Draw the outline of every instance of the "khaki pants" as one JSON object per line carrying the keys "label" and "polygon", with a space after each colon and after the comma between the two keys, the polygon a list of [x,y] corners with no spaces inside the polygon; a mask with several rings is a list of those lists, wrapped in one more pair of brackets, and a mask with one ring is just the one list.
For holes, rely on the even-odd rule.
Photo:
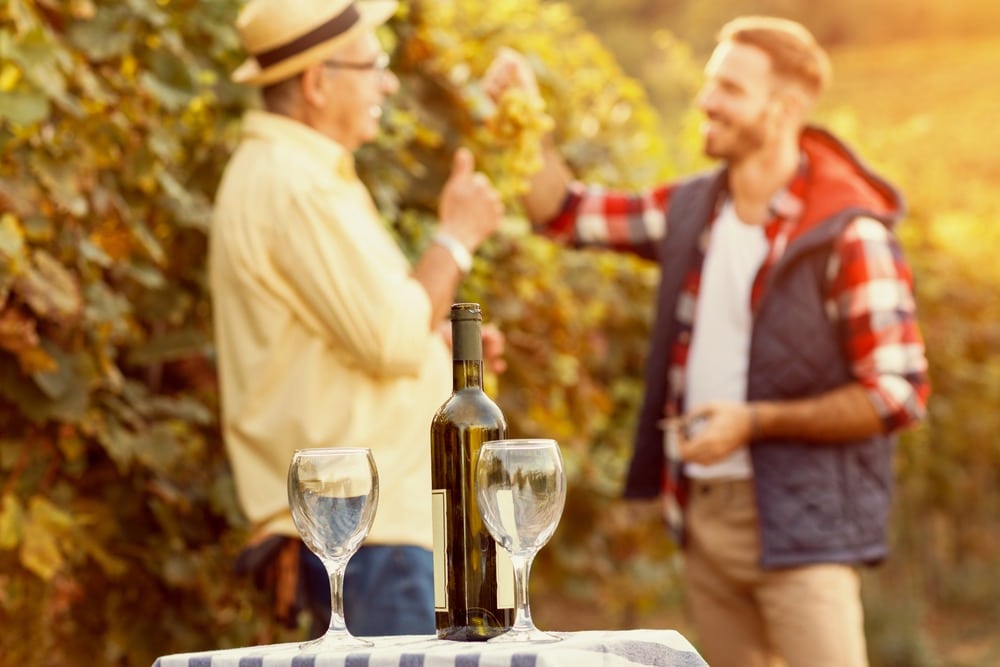
{"label": "khaki pants", "polygon": [[823,564],[762,571],[758,564],[760,549],[757,514],[751,481],[691,481],[688,512],[688,544],[684,553],[684,582],[686,599],[698,633],[701,652],[711,667],[867,667],[859,577],[854,567],[836,564]]}

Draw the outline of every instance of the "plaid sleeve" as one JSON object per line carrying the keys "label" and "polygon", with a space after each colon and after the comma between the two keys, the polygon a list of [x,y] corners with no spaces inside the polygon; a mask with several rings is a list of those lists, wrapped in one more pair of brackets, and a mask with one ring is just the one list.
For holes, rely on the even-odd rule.
{"label": "plaid sleeve", "polygon": [[830,267],[832,314],[840,321],[844,335],[843,345],[856,378],[867,390],[888,432],[896,431],[916,422],[924,416],[930,389],[924,343],[917,324],[912,275],[896,239],[882,223],[871,218],[859,217],[849,224],[837,242]]}
{"label": "plaid sleeve", "polygon": [[655,260],[660,242],[666,233],[666,207],[671,189],[671,185],[663,185],[636,193],[625,193],[607,190],[601,187],[572,182],[560,212],[543,226],[543,233],[552,238],[576,247],[595,246],[633,253],[646,259]]}

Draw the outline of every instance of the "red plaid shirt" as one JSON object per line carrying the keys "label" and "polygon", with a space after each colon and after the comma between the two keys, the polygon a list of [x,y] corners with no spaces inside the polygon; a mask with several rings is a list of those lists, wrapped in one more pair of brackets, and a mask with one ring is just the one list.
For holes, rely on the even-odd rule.
{"label": "red plaid shirt", "polygon": [[[843,333],[842,347],[857,381],[865,387],[887,431],[896,431],[922,418],[930,390],[923,341],[917,325],[912,276],[893,234],[879,221],[865,217],[854,218],[836,241],[828,266],[827,314]],[[602,246],[656,260],[659,246],[666,233],[666,212],[674,184],[663,185],[635,194],[609,191],[575,182],[571,186],[561,212],[545,226],[544,234],[574,246]],[[751,309],[759,302],[768,273],[800,230],[808,166],[806,160],[791,183],[771,201],[771,218],[764,227],[770,250],[756,276],[751,295]],[[675,318],[681,328],[671,353],[665,416],[677,416],[683,403],[684,375],[704,257],[709,235],[707,226],[698,243],[698,257],[687,276]]]}

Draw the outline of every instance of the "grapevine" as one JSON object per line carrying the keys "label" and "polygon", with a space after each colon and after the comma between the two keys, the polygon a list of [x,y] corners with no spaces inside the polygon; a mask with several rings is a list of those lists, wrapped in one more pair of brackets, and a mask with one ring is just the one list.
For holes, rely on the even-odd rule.
{"label": "grapevine", "polygon": [[553,127],[553,121],[546,111],[544,101],[539,97],[519,88],[510,88],[503,93],[498,101],[496,112],[486,120],[486,129],[492,144],[501,150],[493,183],[505,199],[528,192],[531,176],[542,168],[542,139]]}

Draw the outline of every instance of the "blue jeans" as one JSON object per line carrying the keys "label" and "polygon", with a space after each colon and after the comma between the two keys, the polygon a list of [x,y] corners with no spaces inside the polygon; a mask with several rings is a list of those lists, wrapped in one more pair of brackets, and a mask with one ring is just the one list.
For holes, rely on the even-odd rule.
{"label": "blue jeans", "polygon": [[[435,620],[433,590],[433,560],[431,551],[413,546],[387,546],[373,545],[360,548],[351,558],[346,569],[344,587],[344,609],[346,625],[352,634],[364,636],[435,634]],[[330,595],[329,580],[321,561],[303,544],[301,562],[309,593],[309,607],[312,612],[314,634],[318,636],[328,627],[330,612]]]}

